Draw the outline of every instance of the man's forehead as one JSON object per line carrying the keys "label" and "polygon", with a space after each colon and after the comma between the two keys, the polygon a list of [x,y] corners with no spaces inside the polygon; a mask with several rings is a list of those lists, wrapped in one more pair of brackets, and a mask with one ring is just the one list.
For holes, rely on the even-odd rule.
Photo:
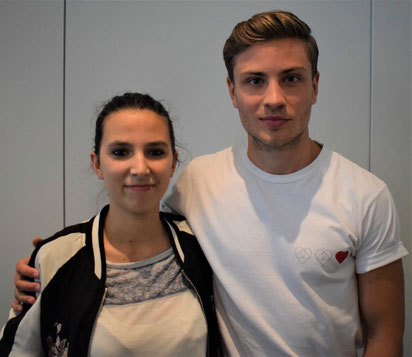
{"label": "man's forehead", "polygon": [[287,38],[283,39],[269,40],[260,42],[253,44],[235,56],[236,59],[240,58],[243,60],[252,60],[261,56],[265,56],[268,54],[272,54],[274,58],[285,53],[305,56],[309,61],[307,54],[307,49],[305,44],[302,40],[295,38]]}
{"label": "man's forehead", "polygon": [[252,73],[265,72],[270,69],[285,72],[293,70],[311,71],[311,64],[309,60],[305,43],[299,39],[295,39],[279,39],[266,41],[254,44],[237,55],[234,60],[234,71],[240,73]]}

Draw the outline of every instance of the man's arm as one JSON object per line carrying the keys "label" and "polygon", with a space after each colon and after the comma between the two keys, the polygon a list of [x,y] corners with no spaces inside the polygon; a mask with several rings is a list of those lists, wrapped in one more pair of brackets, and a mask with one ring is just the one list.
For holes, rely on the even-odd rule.
{"label": "man's arm", "polygon": [[15,300],[12,304],[12,308],[17,312],[23,311],[20,303],[34,304],[35,300],[34,296],[27,295],[26,292],[36,292],[40,291],[40,284],[26,280],[24,279],[29,278],[37,279],[39,274],[38,270],[29,266],[28,264],[30,257],[29,256],[19,261],[16,265],[16,274],[14,278],[15,288]]}
{"label": "man's arm", "polygon": [[[16,275],[14,276],[15,290],[15,298],[16,300],[12,302],[12,307],[15,311],[17,313],[22,311],[21,303],[34,304],[35,298],[32,296],[25,294],[28,292],[40,292],[40,284],[35,282],[28,281],[27,278],[35,279],[39,279],[39,273],[37,269],[33,268],[28,265],[31,256],[29,256],[19,261],[16,265]],[[31,242],[35,248],[42,240],[41,238],[37,237]]]}
{"label": "man's arm", "polygon": [[358,274],[359,294],[359,303],[364,326],[364,330],[366,345],[364,356],[384,357],[402,356],[403,344],[404,318],[404,283],[402,263],[400,259],[394,262],[366,273]]}

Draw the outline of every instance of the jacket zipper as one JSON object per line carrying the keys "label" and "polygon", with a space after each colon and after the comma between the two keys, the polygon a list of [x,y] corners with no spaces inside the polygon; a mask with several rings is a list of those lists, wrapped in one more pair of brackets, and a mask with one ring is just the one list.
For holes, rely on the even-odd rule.
{"label": "jacket zipper", "polygon": [[[176,256],[180,258],[181,261],[179,265],[180,265],[183,276],[185,277],[192,287],[196,295],[202,311],[204,319],[206,323],[207,335],[207,347],[206,356],[210,356],[210,329],[209,324],[204,307],[202,300],[199,293],[197,289],[191,280],[187,275],[183,267],[184,257],[180,243],[178,235],[179,229],[177,229],[173,226],[166,220],[166,222],[169,226],[173,238],[172,241],[172,245],[174,245],[177,252]],[[212,302],[213,310],[214,308],[213,293],[210,297]]]}
{"label": "jacket zipper", "polygon": [[91,348],[91,342],[93,338],[95,331],[98,317],[103,307],[104,303],[107,293],[107,287],[105,287],[104,291],[103,296],[100,303],[99,308],[95,317],[90,336],[88,352],[89,357],[90,356]]}
{"label": "jacket zipper", "polygon": [[209,325],[205,310],[200,295],[197,290],[195,286],[186,274],[183,268],[182,269],[181,267],[182,273],[192,287],[195,293],[200,304],[204,319],[206,323],[207,333],[207,357],[209,354],[210,349],[209,342],[209,336],[210,338],[209,329]]}

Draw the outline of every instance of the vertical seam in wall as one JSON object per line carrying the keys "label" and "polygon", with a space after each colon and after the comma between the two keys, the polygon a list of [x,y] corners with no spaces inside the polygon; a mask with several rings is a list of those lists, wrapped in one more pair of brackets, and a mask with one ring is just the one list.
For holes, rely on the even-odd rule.
{"label": "vertical seam in wall", "polygon": [[371,171],[372,169],[372,164],[373,142],[372,138],[373,132],[373,100],[374,96],[373,81],[373,72],[374,68],[373,64],[374,58],[374,0],[371,0],[370,5],[370,107],[369,130],[369,141],[368,164],[368,170]]}
{"label": "vertical seam in wall", "polygon": [[63,128],[62,148],[63,164],[63,220],[63,226],[66,227],[66,149],[65,151],[66,145],[65,135],[66,133],[66,115],[65,117],[66,111],[66,52],[66,0],[64,0],[63,3],[63,82],[63,86],[62,90],[63,98]]}

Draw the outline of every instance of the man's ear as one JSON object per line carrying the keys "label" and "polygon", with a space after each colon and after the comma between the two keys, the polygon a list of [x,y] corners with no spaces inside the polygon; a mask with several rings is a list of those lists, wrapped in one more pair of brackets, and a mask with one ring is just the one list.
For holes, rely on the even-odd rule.
{"label": "man's ear", "polygon": [[312,81],[313,88],[312,103],[313,104],[315,104],[317,101],[318,90],[319,82],[319,72],[317,72]]}
{"label": "man's ear", "polygon": [[93,170],[98,178],[102,180],[104,179],[103,174],[100,167],[100,161],[98,155],[93,151],[90,152],[91,163]]}
{"label": "man's ear", "polygon": [[231,98],[233,106],[236,108],[238,108],[237,106],[237,102],[235,94],[235,88],[234,84],[230,78],[231,77],[227,77],[226,81],[228,86],[229,94]]}

